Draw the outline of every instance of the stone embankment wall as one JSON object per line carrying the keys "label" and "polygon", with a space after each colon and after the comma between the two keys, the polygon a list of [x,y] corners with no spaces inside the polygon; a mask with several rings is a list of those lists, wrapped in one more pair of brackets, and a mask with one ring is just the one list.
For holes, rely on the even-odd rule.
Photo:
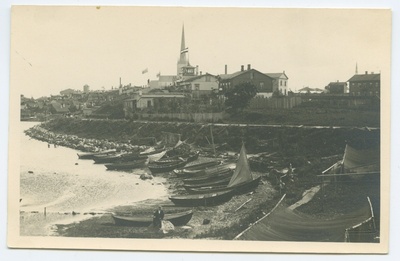
{"label": "stone embankment wall", "polygon": [[281,156],[323,157],[343,153],[346,142],[356,148],[380,145],[380,130],[370,130],[361,128],[325,129],[274,127],[239,125],[216,125],[195,123],[141,122],[121,120],[87,120],[67,118],[62,118],[42,124],[43,129],[59,134],[74,135],[79,138],[103,140],[119,143],[127,143],[135,145],[153,145],[155,141],[163,140],[163,133],[167,132],[180,134],[182,140],[195,146],[210,147],[212,142],[211,133],[217,146],[224,144],[224,149],[236,152],[240,150],[243,141],[249,153],[270,152],[278,152]]}

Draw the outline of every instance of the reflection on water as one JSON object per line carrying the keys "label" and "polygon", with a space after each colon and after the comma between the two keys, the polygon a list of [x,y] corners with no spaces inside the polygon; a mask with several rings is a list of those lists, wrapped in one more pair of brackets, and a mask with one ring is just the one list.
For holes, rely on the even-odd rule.
{"label": "reflection on water", "polygon": [[[138,174],[144,173],[146,169],[138,169],[130,172],[107,171],[103,164],[93,164],[93,160],[78,160],[77,151],[69,148],[49,146],[47,143],[35,140],[27,136],[21,131],[20,199],[20,221],[21,235],[48,235],[51,231],[52,224],[69,223],[91,217],[90,212],[99,213],[107,212],[110,207],[121,205],[129,205],[142,200],[154,198],[167,198],[167,191],[161,183],[165,179],[158,177],[152,180],[142,181]],[[28,129],[37,123],[21,122],[21,130]]]}

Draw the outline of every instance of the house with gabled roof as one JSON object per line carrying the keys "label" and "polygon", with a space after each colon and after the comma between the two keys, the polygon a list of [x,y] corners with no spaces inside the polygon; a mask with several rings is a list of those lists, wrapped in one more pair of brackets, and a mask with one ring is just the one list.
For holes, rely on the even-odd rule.
{"label": "house with gabled roof", "polygon": [[330,82],[325,88],[326,91],[330,94],[342,94],[347,93],[348,88],[347,87],[347,82],[341,82],[337,81],[335,82]]}
{"label": "house with gabled roof", "polygon": [[264,73],[268,76],[272,78],[273,78],[273,92],[278,92],[283,95],[288,95],[289,88],[288,85],[288,78],[284,71],[281,73]]}
{"label": "house with gabled roof", "polygon": [[214,90],[217,91],[218,89],[218,78],[214,75],[207,73],[206,74],[202,74],[194,76],[178,82],[178,88],[183,91],[191,92],[193,98],[199,98],[203,96],[211,94]]}
{"label": "house with gabled roof", "polygon": [[241,66],[241,70],[234,73],[230,74],[225,73],[218,76],[219,80],[219,88],[220,92],[224,92],[237,85],[243,83],[252,83],[257,89],[257,95],[260,96],[268,97],[272,96],[273,90],[273,83],[274,79],[271,77],[257,70],[251,68],[249,63],[246,71],[243,65]]}

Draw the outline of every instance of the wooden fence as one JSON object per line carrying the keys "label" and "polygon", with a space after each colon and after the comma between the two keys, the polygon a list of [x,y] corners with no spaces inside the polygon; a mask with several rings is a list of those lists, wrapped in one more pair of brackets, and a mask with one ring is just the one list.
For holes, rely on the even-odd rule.
{"label": "wooden fence", "polygon": [[173,119],[185,121],[200,122],[217,122],[222,121],[225,117],[225,113],[221,112],[217,113],[140,113],[139,116],[140,119],[166,120],[175,120]]}
{"label": "wooden fence", "polygon": [[269,97],[271,98],[263,97],[254,97],[250,102],[249,108],[253,109],[273,108],[280,109],[290,109],[302,103],[302,98],[298,96],[294,96],[290,97],[284,96],[286,97]]}

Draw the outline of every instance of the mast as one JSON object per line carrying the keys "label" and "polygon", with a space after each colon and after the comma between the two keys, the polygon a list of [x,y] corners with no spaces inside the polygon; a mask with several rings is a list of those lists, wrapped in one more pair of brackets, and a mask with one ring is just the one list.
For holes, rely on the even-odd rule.
{"label": "mast", "polygon": [[216,153],[214,141],[213,133],[212,129],[212,125],[211,123],[210,128],[211,135],[212,147],[214,155],[214,157],[216,157]]}

